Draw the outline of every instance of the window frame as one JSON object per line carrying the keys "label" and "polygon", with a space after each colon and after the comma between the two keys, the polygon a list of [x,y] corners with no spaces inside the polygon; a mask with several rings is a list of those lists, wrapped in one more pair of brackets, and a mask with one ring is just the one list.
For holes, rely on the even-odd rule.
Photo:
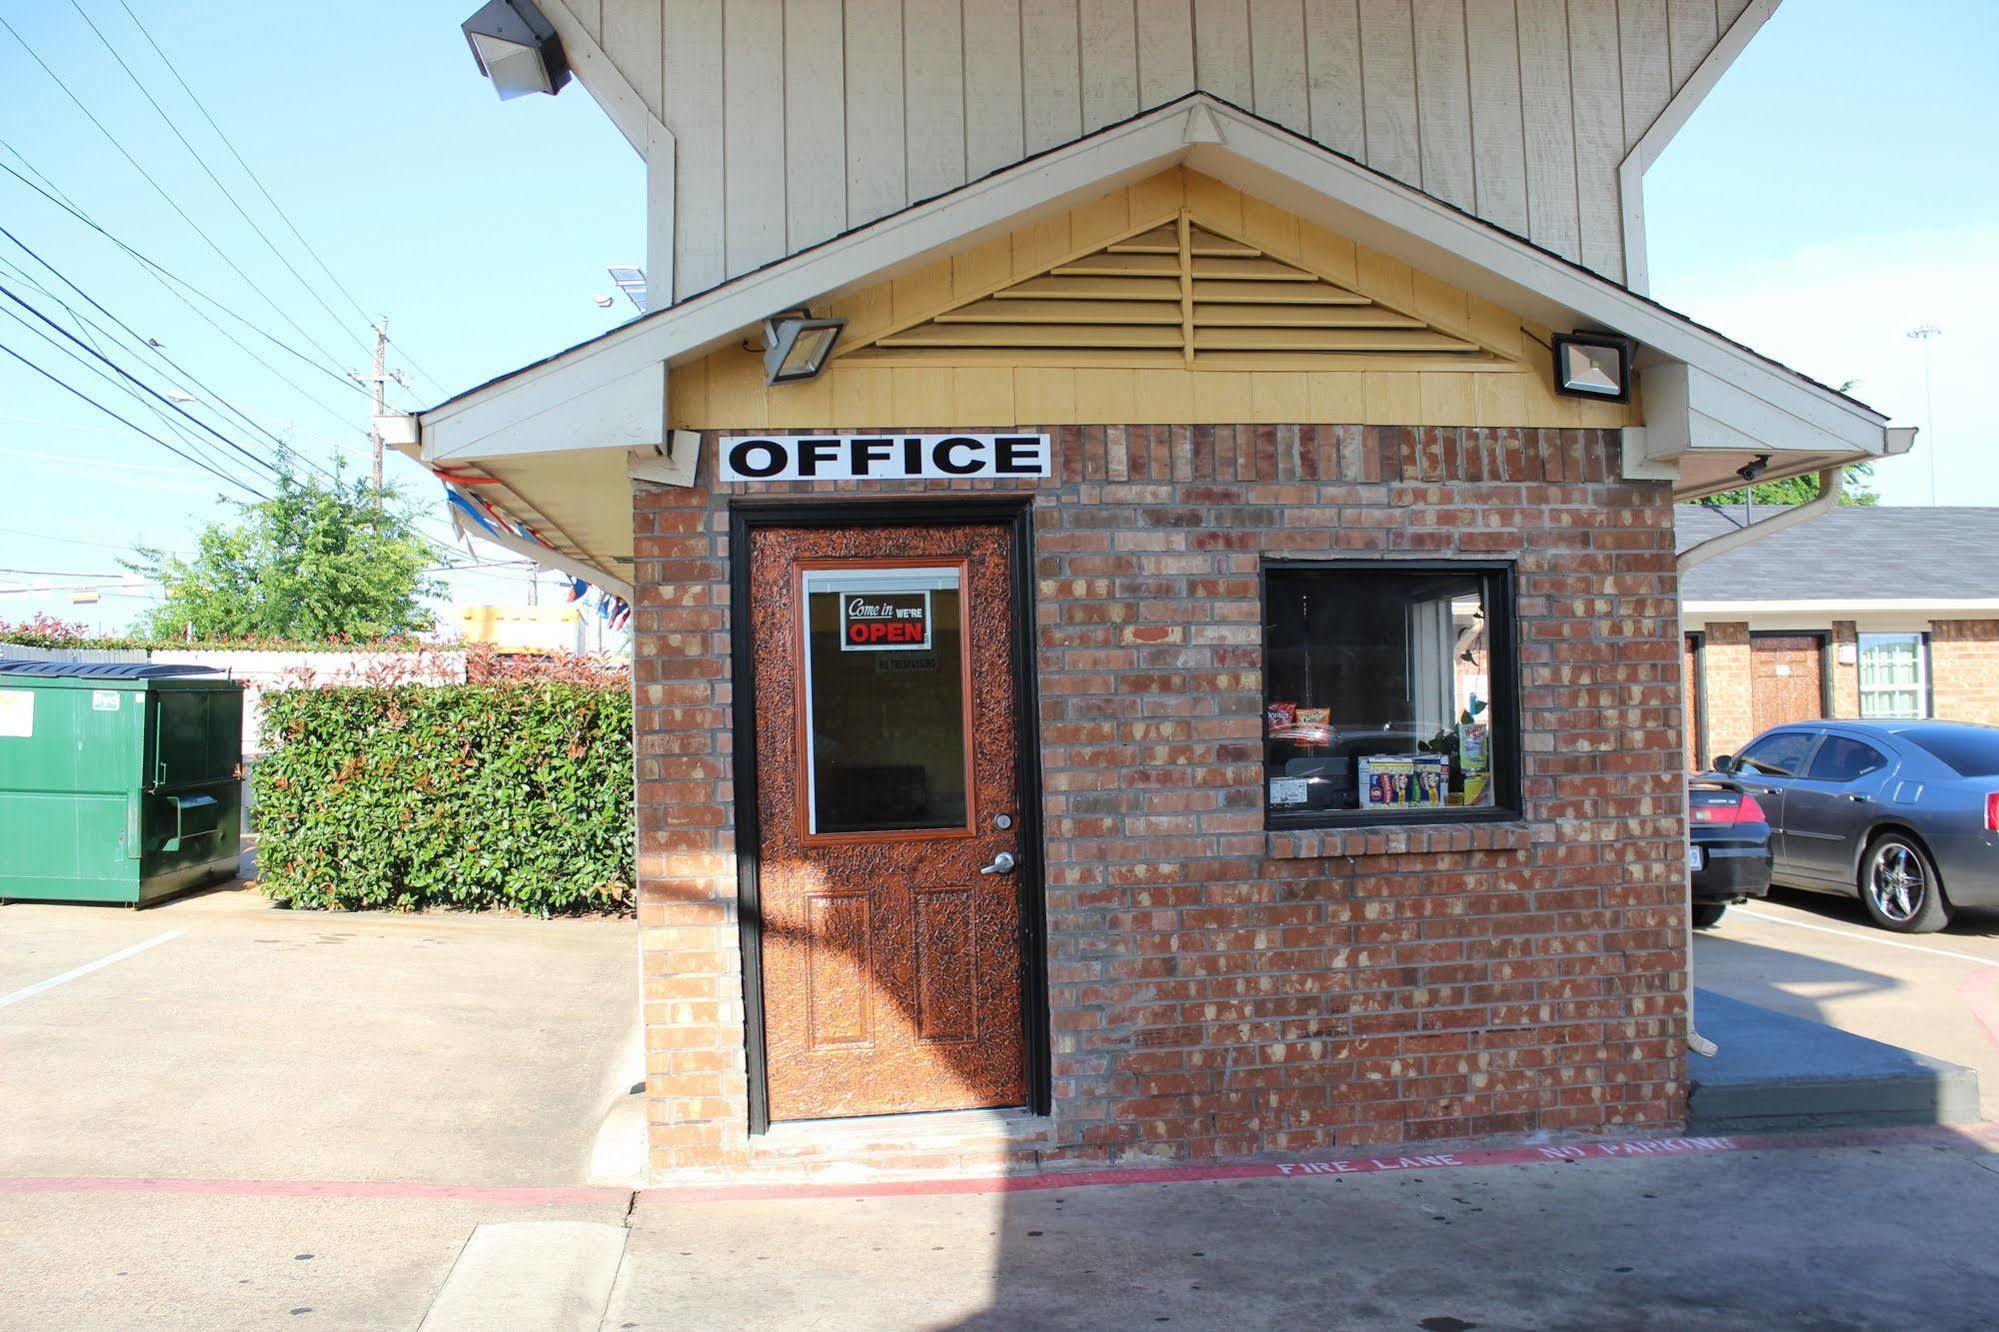
{"label": "window frame", "polygon": [[[1321,828],[1338,829],[1412,825],[1516,822],[1523,818],[1521,675],[1516,561],[1502,560],[1418,559],[1299,559],[1265,556],[1258,566],[1258,592],[1262,687],[1259,693],[1259,803],[1267,832]],[[1272,575],[1289,576],[1315,573],[1440,575],[1476,576],[1483,580],[1482,594],[1487,624],[1492,803],[1488,806],[1382,811],[1365,808],[1290,812],[1273,809],[1269,802],[1269,739],[1262,720],[1268,709],[1269,665],[1272,658],[1270,591]]]}
{"label": "window frame", "polygon": [[[1856,654],[1855,658],[1856,704],[1860,720],[1934,720],[1934,709],[1931,688],[1931,645],[1929,632],[1916,630],[1862,631],[1855,634]],[[1916,648],[1917,679],[1913,687],[1917,697],[1918,713],[1914,716],[1901,716],[1885,714],[1869,714],[1866,710],[1866,700],[1870,692],[1875,694],[1908,692],[1909,686],[1874,686],[1871,691],[1864,678],[1866,648],[1869,640],[1913,640]]]}

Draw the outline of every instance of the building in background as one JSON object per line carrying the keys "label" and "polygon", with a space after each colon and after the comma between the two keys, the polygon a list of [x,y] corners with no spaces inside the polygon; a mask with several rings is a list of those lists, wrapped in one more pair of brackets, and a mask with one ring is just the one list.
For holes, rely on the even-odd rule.
{"label": "building in background", "polygon": [[[1689,767],[1697,771],[1771,726],[1815,718],[1931,718],[1999,725],[1999,508],[1842,507],[1693,568],[1682,577],[1682,618],[1691,698],[1688,752]],[[1680,548],[1737,529],[1749,519],[1740,507],[1683,506],[1675,513]]]}
{"label": "building in background", "polygon": [[578,577],[634,602],[639,877],[651,1163],[662,1174],[1234,1156],[1437,1137],[1674,1123],[1684,1112],[1687,977],[1676,501],[1902,451],[1910,441],[1869,408],[1645,299],[1642,174],[1774,7],[1769,1],[1415,6],[1404,0],[1032,5],[966,0],[721,5],[713,0],[541,0],[546,29],[513,25],[479,49],[505,92],[579,79],[648,164],[650,314],[420,413],[397,437]]}
{"label": "building in background", "polygon": [[504,654],[559,654],[584,650],[582,636],[585,620],[578,605],[488,605],[461,606],[458,611],[465,643],[490,645]]}

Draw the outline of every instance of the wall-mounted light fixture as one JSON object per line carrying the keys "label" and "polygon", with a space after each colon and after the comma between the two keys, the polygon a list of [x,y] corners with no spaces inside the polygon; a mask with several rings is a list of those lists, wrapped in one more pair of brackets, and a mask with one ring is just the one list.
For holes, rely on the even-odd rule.
{"label": "wall-mounted light fixture", "polygon": [[569,66],[554,28],[531,0],[492,0],[460,25],[482,73],[491,80],[500,98],[504,100],[532,93],[556,93],[570,78]]}
{"label": "wall-mounted light fixture", "polygon": [[1554,361],[1554,387],[1558,394],[1625,403],[1630,398],[1632,365],[1636,345],[1630,340],[1616,335],[1577,332],[1554,335],[1552,345]]}
{"label": "wall-mounted light fixture", "polygon": [[768,385],[809,381],[821,373],[846,323],[841,318],[813,318],[808,310],[801,309],[782,313],[766,320],[764,328],[764,366]]}

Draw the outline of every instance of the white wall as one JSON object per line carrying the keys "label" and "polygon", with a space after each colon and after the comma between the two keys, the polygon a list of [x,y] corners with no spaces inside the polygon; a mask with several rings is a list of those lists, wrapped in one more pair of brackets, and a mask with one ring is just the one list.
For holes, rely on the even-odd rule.
{"label": "white wall", "polygon": [[1197,88],[1214,93],[1620,281],[1625,276],[1617,166],[1749,0],[546,0],[567,10],[675,138],[674,292],[680,298]]}

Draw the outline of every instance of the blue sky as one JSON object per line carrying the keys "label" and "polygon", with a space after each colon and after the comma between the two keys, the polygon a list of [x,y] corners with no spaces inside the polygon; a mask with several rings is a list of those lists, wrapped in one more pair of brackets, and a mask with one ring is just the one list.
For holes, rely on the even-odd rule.
{"label": "blue sky", "polygon": [[[1982,384],[1999,343],[1986,329],[1999,296],[1999,189],[1984,92],[1999,44],[1999,5],[1985,0],[1787,0],[1647,179],[1654,295],[1826,381],[1859,380],[1854,392],[1906,424],[1929,425],[1920,347],[1905,331],[1930,323],[1938,495],[1946,503],[1999,504],[1999,471],[1986,467]],[[273,4],[127,0],[300,230],[367,311],[391,316],[392,363],[428,373],[397,405],[422,405],[598,332],[631,312],[595,306],[609,264],[642,261],[642,172],[637,158],[581,89],[501,104],[477,73],[457,27],[475,0],[371,0],[304,29]],[[0,3],[0,13],[276,304],[265,304],[181,221],[4,30],[0,46],[0,163],[22,171],[24,159],[110,232],[306,355],[303,362],[218,315],[276,374],[223,339],[114,248],[0,174],[0,223],[225,397],[323,463],[337,455],[365,467],[366,400],[337,379],[365,362],[363,321],[290,238],[115,0],[82,0],[83,7],[332,309],[325,312],[230,207],[68,3]],[[218,512],[217,483],[6,360],[0,383],[0,568],[117,575],[119,553],[136,540],[177,549]],[[122,629],[145,604],[135,593],[80,607],[57,591],[0,597],[0,620],[44,611]],[[160,434],[152,416],[9,319],[0,318],[0,337]],[[1914,455],[1882,466],[1876,484],[1890,502],[1930,503],[1930,431]],[[456,600],[524,600],[529,577],[516,568],[455,579]],[[57,280],[1,237],[0,286]],[[416,466],[391,456],[391,477],[437,511],[437,490]],[[0,571],[0,585],[75,580]]]}

